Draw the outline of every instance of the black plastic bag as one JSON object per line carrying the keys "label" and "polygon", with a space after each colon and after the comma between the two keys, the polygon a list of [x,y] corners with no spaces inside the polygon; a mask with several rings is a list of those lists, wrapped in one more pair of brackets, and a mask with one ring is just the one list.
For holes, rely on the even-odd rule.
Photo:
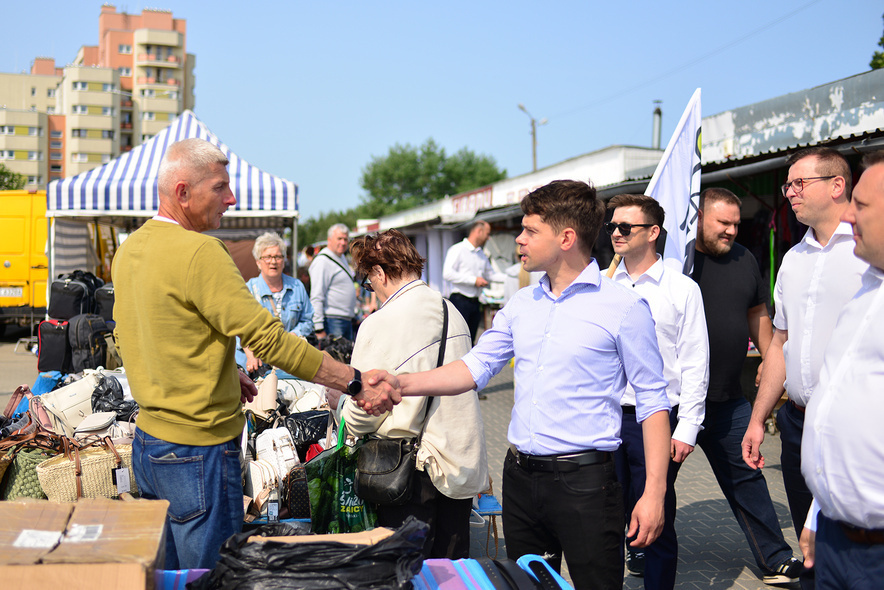
{"label": "black plastic bag", "polygon": [[401,527],[390,536],[373,545],[358,545],[327,541],[299,543],[269,541],[261,543],[248,543],[249,536],[279,536],[280,525],[266,525],[251,533],[243,533],[231,536],[221,548],[219,560],[214,569],[187,587],[196,590],[254,590],[299,589],[317,590],[400,589],[410,588],[412,578],[419,573],[423,563],[421,551],[429,526],[413,517],[408,517]]}
{"label": "black plastic bag", "polygon": [[128,422],[133,414],[138,411],[138,404],[133,400],[125,400],[124,395],[123,388],[117,379],[111,375],[102,375],[99,379],[98,383],[93,391],[91,402],[93,413],[104,412],[115,412],[117,415],[117,420],[123,422]]}
{"label": "black plastic bag", "polygon": [[289,431],[291,435],[301,462],[306,464],[306,455],[310,446],[326,438],[329,416],[329,410],[312,410],[305,412],[292,414],[284,418],[284,425]]}

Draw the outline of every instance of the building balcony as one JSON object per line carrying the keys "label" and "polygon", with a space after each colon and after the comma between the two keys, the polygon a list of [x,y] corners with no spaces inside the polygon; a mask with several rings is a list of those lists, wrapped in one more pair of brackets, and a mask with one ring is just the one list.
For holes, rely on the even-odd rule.
{"label": "building balcony", "polygon": [[178,57],[174,55],[170,55],[165,58],[155,54],[146,54],[142,53],[137,56],[136,65],[143,66],[154,66],[168,68],[180,68],[180,61]]}
{"label": "building balcony", "polygon": [[137,78],[137,84],[142,85],[152,84],[156,84],[156,78],[150,77],[143,77],[143,76]]}
{"label": "building balcony", "polygon": [[123,129],[132,129],[132,123],[130,122],[123,122],[120,124],[120,128]]}

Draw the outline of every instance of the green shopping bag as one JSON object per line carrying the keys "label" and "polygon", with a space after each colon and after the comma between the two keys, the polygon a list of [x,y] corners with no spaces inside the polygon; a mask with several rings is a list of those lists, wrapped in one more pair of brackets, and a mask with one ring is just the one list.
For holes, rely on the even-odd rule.
{"label": "green shopping bag", "polygon": [[365,531],[376,527],[377,515],[373,505],[365,503],[355,492],[355,476],[358,451],[362,441],[351,447],[343,443],[346,438],[346,428],[343,419],[338,434],[338,443],[336,447],[324,451],[305,464],[310,504],[312,532],[319,534],[330,534]]}
{"label": "green shopping bag", "polygon": [[31,448],[18,450],[5,474],[5,484],[0,495],[1,500],[14,500],[24,497],[40,499],[47,499],[39,482],[36,470],[36,466],[58,454],[41,448]]}

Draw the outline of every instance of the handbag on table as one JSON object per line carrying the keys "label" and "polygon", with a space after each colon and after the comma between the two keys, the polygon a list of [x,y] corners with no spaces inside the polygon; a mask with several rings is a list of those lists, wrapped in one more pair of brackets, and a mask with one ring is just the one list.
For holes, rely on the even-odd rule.
{"label": "handbag on table", "polygon": [[[368,438],[359,450],[356,474],[355,491],[358,496],[369,502],[388,505],[402,505],[408,502],[412,496],[413,480],[420,443],[434,398],[430,397],[427,402],[421,431],[417,437],[410,439]],[[448,308],[443,298],[443,325],[437,367],[443,365],[448,331]]]}
{"label": "handbag on table", "polygon": [[91,402],[93,391],[97,385],[100,374],[93,372],[86,372],[83,378],[66,386],[40,396],[43,406],[47,411],[52,422],[54,431],[69,437],[73,436],[75,429],[87,416],[93,414]]}
{"label": "handbag on table", "polygon": [[45,499],[46,495],[42,489],[36,471],[36,466],[57,455],[62,445],[61,437],[45,431],[38,426],[36,432],[14,435],[0,443],[0,452],[6,452],[0,462],[0,468],[4,471],[0,488],[0,500],[13,500],[24,497],[39,499]]}
{"label": "handbag on table", "polygon": [[49,500],[60,502],[73,502],[81,498],[118,498],[120,494],[127,492],[134,493],[138,490],[132,465],[132,445],[114,445],[109,436],[89,442],[79,442],[64,438],[64,453],[37,465],[36,471],[40,484]]}

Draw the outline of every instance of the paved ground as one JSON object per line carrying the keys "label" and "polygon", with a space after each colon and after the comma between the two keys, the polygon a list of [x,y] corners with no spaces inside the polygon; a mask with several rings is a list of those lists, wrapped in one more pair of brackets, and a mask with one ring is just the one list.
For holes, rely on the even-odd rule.
{"label": "paved ground", "polygon": [[[680,564],[676,587],[680,589],[729,589],[758,590],[769,587],[762,584],[746,541],[717,485],[701,450],[697,449],[682,468],[676,485],[679,509],[676,522],[680,543]],[[488,397],[481,401],[489,463],[495,493],[500,497],[500,481],[503,459],[507,448],[506,433],[513,401],[512,369],[505,368],[482,393]],[[37,376],[36,357],[20,348],[19,353],[14,352],[16,341],[29,333],[12,330],[0,340],[0,410],[19,383],[33,384]],[[797,544],[788,513],[779,462],[779,437],[768,436],[763,448],[768,464],[765,471],[773,500],[786,538],[797,552]],[[485,556],[489,525],[472,529],[473,534],[471,552],[473,557]],[[626,575],[624,587],[630,590],[643,589],[642,579]],[[500,557],[505,556],[505,541],[499,517],[497,526],[500,536]],[[494,540],[492,534],[487,548],[494,554]]]}

